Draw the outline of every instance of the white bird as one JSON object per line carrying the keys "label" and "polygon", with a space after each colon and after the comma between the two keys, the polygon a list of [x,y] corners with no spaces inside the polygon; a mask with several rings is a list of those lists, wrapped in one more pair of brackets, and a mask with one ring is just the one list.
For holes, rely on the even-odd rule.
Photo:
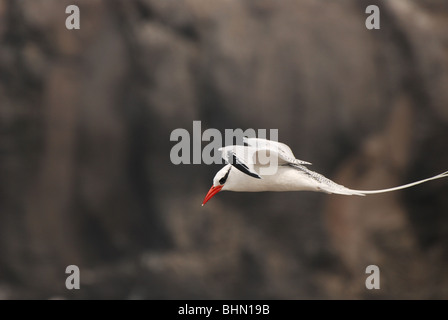
{"label": "white bird", "polygon": [[223,158],[228,164],[218,171],[213,180],[213,184],[201,205],[206,203],[216,194],[221,191],[259,192],[264,191],[313,191],[334,194],[363,196],[369,194],[383,193],[408,188],[432,180],[448,177],[448,171],[432,177],[392,188],[376,190],[356,190],[348,188],[334,182],[320,174],[310,170],[305,165],[312,163],[296,159],[290,148],[285,144],[269,140],[254,138],[244,138],[246,146],[236,145],[220,148]]}

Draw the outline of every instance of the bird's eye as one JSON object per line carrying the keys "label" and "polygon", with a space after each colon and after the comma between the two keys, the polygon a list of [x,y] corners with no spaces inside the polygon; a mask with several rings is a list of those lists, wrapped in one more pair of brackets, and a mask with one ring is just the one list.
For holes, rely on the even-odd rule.
{"label": "bird's eye", "polygon": [[223,185],[226,181],[228,177],[231,167],[230,167],[226,174],[219,180],[220,185]]}

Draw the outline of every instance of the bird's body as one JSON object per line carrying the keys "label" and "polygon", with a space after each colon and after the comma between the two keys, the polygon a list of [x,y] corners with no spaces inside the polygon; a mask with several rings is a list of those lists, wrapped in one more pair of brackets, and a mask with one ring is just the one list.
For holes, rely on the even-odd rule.
{"label": "bird's body", "polygon": [[[276,175],[262,175],[261,178],[254,182],[254,178],[238,170],[232,170],[231,173],[232,177],[228,179],[228,183],[223,186],[223,191],[227,190],[231,191],[244,192],[280,191],[290,191],[313,190],[317,187],[316,181],[311,181],[303,176],[303,173],[296,170],[291,167],[279,167]],[[223,170],[228,170],[231,166],[229,163]]]}
{"label": "bird's body", "polygon": [[223,171],[230,170],[229,178],[223,186],[222,191],[251,192],[255,192],[272,191],[276,192],[293,191],[321,191],[330,193],[353,194],[357,194],[351,190],[333,182],[323,176],[319,175],[321,179],[317,178],[317,172],[314,178],[307,172],[291,166],[279,166],[275,175],[260,175],[261,179],[254,181],[254,178],[238,170],[231,170],[231,164],[228,164],[222,169]]}
{"label": "bird's body", "polygon": [[220,149],[223,157],[229,164],[218,171],[213,180],[213,185],[204,200],[203,205],[216,194],[220,191],[255,192],[270,191],[312,191],[346,195],[363,195],[388,192],[403,189],[432,180],[448,177],[448,171],[433,177],[393,188],[376,190],[359,190],[351,189],[336,183],[320,174],[310,170],[305,166],[310,163],[295,158],[290,148],[285,144],[269,140],[252,138],[245,138],[246,146],[228,146]]}

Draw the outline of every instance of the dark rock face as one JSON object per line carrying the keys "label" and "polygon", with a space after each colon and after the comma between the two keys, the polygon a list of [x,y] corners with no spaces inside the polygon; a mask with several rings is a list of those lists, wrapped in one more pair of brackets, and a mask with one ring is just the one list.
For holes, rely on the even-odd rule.
{"label": "dark rock face", "polygon": [[[81,30],[70,31],[65,28],[65,9],[72,1],[48,0],[0,1],[0,298],[290,298],[448,298],[448,181],[434,181],[406,191],[360,198],[307,193],[220,193],[204,207],[200,205],[219,166],[171,164],[169,156],[173,143],[169,134],[178,127],[192,131],[192,121],[202,120],[202,129],[279,128],[279,139],[291,146],[298,158],[313,162],[313,169],[349,187],[360,189],[384,188],[420,179],[448,170],[448,4],[444,1],[362,1],[260,0],[240,1],[176,0],[77,1],[81,11]],[[381,8],[381,30],[369,31],[364,27],[366,6],[375,3]],[[381,269],[381,290],[368,291],[364,286],[366,266],[376,263]],[[75,292],[65,289],[65,267],[74,264],[81,268],[81,290]]]}

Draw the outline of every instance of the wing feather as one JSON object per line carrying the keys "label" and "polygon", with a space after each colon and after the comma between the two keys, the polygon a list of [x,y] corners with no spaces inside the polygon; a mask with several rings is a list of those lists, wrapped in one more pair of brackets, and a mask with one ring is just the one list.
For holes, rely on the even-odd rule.
{"label": "wing feather", "polygon": [[257,138],[250,138],[244,137],[243,140],[248,146],[254,148],[258,150],[257,152],[263,152],[265,153],[270,151],[276,153],[278,160],[279,165],[291,163],[291,164],[304,165],[311,165],[311,163],[303,160],[296,159],[290,147],[285,144],[280,142],[263,139]]}
{"label": "wing feather", "polygon": [[239,146],[227,146],[218,150],[222,152],[222,158],[228,163],[240,171],[254,178],[261,179],[261,176],[255,171],[253,166],[253,162],[247,160],[253,158],[249,155],[256,150],[251,150],[247,147]]}

